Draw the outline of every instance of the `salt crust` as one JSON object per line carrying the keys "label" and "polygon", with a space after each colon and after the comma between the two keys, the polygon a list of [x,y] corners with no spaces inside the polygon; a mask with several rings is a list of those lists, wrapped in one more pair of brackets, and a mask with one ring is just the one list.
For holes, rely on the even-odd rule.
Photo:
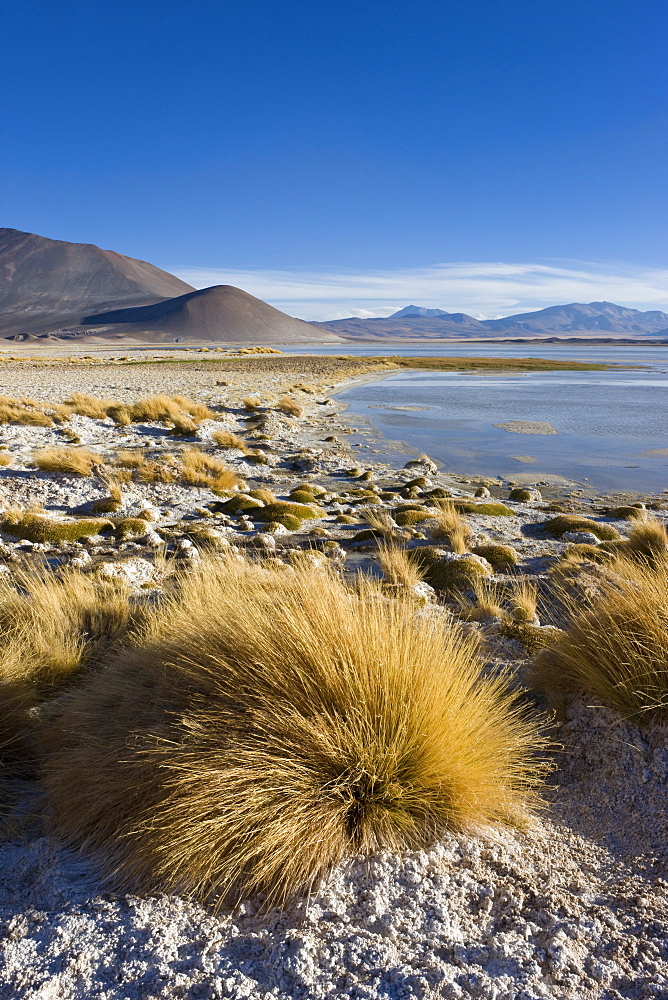
{"label": "salt crust", "polygon": [[132,1000],[218,998],[437,998],[629,1000],[668,996],[668,871],[668,730],[655,726],[640,730],[607,711],[580,703],[572,706],[559,734],[563,748],[545,816],[526,831],[505,830],[450,837],[424,853],[386,854],[340,866],[311,898],[283,912],[258,913],[259,900],[244,902],[237,912],[215,915],[202,906],[173,896],[142,898],[116,895],[100,887],[87,863],[43,835],[29,843],[10,841],[0,847],[1,1000]]}

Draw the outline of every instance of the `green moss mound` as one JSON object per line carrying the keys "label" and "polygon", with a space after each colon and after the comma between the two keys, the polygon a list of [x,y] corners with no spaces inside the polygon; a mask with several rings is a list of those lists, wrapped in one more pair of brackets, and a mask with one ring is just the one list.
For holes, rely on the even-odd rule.
{"label": "green moss mound", "polygon": [[473,549],[474,554],[478,555],[484,558],[495,568],[507,565],[515,565],[518,561],[518,555],[514,548],[510,546],[501,544],[490,543],[477,546]]}
{"label": "green moss mound", "polygon": [[471,588],[475,581],[490,575],[490,571],[476,559],[465,557],[450,560],[443,557],[439,550],[431,546],[425,547],[411,551],[411,556],[423,569],[425,581],[438,590],[466,590]]}
{"label": "green moss mound", "polygon": [[369,528],[361,530],[354,535],[352,539],[353,542],[368,541],[374,540],[383,536],[377,529]]}
{"label": "green moss mound", "polygon": [[620,506],[609,511],[608,516],[615,519],[634,520],[641,520],[645,515],[644,509],[634,506]]}
{"label": "green moss mound", "polygon": [[425,498],[449,498],[452,494],[447,490],[441,487],[437,487],[429,491],[422,494]]}
{"label": "green moss mound", "polygon": [[556,627],[541,627],[529,622],[516,622],[511,619],[504,619],[499,626],[499,633],[507,637],[520,641],[529,653],[534,653],[553,645],[566,634]]}
{"label": "green moss mound", "polygon": [[335,517],[335,523],[344,524],[350,524],[357,523],[358,519],[346,514],[340,514]]}
{"label": "green moss mound", "polygon": [[283,515],[289,515],[300,520],[316,519],[322,517],[323,513],[308,505],[287,501],[276,501],[275,503],[269,504],[259,509],[253,514],[257,520],[262,521],[280,520]]}
{"label": "green moss mound", "polygon": [[529,502],[532,498],[532,493],[530,490],[521,488],[513,488],[510,493],[508,499],[512,501],[521,502]]}
{"label": "green moss mound", "polygon": [[517,516],[516,512],[501,503],[491,502],[480,502],[456,499],[453,501],[456,510],[460,513],[464,513],[491,516]]}
{"label": "green moss mound", "polygon": [[289,497],[291,502],[310,505],[316,502],[314,495],[304,490],[299,489],[292,492]]}
{"label": "green moss mound", "polygon": [[394,520],[399,526],[406,527],[411,527],[418,523],[427,519],[433,519],[437,515],[430,509],[421,508],[416,510],[405,510],[394,514]]}
{"label": "green moss mound", "polygon": [[215,502],[210,505],[210,508],[213,512],[231,515],[245,511],[254,511],[264,509],[262,502],[247,495],[235,495],[228,500],[221,502]]}
{"label": "green moss mound", "polygon": [[142,535],[146,534],[147,528],[147,524],[146,520],[139,517],[122,517],[124,518],[113,519],[116,534],[122,538],[128,537],[134,535]]}
{"label": "green moss mound", "polygon": [[302,525],[301,519],[291,514],[286,513],[278,515],[267,523],[269,525],[278,523],[288,530],[291,531],[298,531]]}
{"label": "green moss mound", "polygon": [[[39,514],[26,512],[20,515],[6,515],[0,522],[0,528],[5,532],[17,538],[42,543],[55,543],[67,541],[75,541],[87,536],[101,534],[114,530],[114,525],[112,521],[102,518],[87,518],[67,519],[53,518]],[[144,523],[144,533],[146,528]]]}
{"label": "green moss mound", "polygon": [[113,513],[118,511],[122,505],[119,500],[111,496],[101,498],[91,504],[90,509],[92,513],[96,514]]}
{"label": "green moss mound", "polygon": [[603,541],[610,541],[617,540],[621,537],[614,527],[578,515],[568,514],[561,514],[543,523],[543,527],[547,533],[556,538],[561,538],[566,532],[590,532]]}

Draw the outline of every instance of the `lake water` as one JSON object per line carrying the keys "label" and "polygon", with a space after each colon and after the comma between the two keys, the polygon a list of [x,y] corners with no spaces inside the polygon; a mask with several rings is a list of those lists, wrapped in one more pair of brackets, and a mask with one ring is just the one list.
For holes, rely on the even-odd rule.
{"label": "lake water", "polygon": [[[512,478],[527,474],[537,482],[552,473],[601,490],[624,489],[647,493],[668,490],[668,347],[575,347],[477,344],[418,348],[395,345],[384,354],[455,356],[454,347],[461,349],[457,356],[538,357],[648,364],[648,371],[590,372],[541,372],[521,374],[479,375],[466,373],[404,372],[377,381],[354,386],[338,394],[352,412],[370,420],[387,439],[400,441],[443,462],[445,469],[462,474]],[[550,423],[556,432],[544,435],[509,432],[494,425],[514,421],[537,421]],[[377,345],[356,345],[356,354],[381,354]],[[344,353],[327,348],[321,353]]]}

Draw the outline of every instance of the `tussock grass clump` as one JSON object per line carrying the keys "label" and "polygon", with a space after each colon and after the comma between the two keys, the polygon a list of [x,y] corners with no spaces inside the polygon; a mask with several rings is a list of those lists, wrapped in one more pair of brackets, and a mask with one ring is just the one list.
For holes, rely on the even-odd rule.
{"label": "tussock grass clump", "polygon": [[640,523],[636,524],[629,534],[625,547],[630,557],[637,560],[645,559],[651,563],[656,562],[668,553],[668,533],[665,524],[657,518],[647,515]]}
{"label": "tussock grass clump", "polygon": [[230,489],[237,485],[239,480],[236,474],[217,458],[193,448],[184,450],[179,457],[178,477],[181,482],[190,485],[201,486],[219,489]]}
{"label": "tussock grass clump", "polygon": [[0,396],[0,424],[14,423],[32,426],[43,426],[48,427],[53,425],[53,419],[40,408],[38,404],[31,400],[21,400],[6,396]]}
{"label": "tussock grass clump", "polygon": [[620,536],[618,531],[612,526],[579,515],[569,514],[560,514],[543,523],[543,528],[549,534],[557,538],[568,532],[590,532],[600,539],[606,541],[618,540]]}
{"label": "tussock grass clump", "polygon": [[186,415],[197,421],[208,418],[215,418],[215,414],[205,405],[180,395],[172,396],[161,394],[152,394],[137,401],[128,407],[132,422],[154,422],[173,423]]}
{"label": "tussock grass clump", "polygon": [[600,580],[598,596],[584,604],[564,596],[564,601],[570,612],[570,624],[566,636],[536,660],[531,681],[546,692],[554,705],[561,706],[575,693],[582,692],[638,721],[646,717],[668,717],[668,561],[654,568],[621,560],[615,566],[616,573],[607,581]]}
{"label": "tussock grass clump", "polygon": [[335,864],[351,854],[382,849],[424,848],[445,830],[498,821],[519,821],[531,806],[542,767],[533,753],[542,744],[535,727],[498,678],[483,677],[471,643],[429,618],[416,619],[413,601],[378,599],[378,592],[364,586],[354,595],[327,572],[272,572],[219,560],[182,580],[181,594],[167,601],[136,648],[65,696],[61,718],[53,726],[45,779],[54,831],[69,842],[94,853],[100,867],[120,888],[187,893],[215,903],[265,891],[267,907],[309,889]]}
{"label": "tussock grass clump", "polygon": [[276,405],[277,409],[287,415],[297,417],[301,417],[304,411],[302,406],[288,395],[282,395],[279,399]]}
{"label": "tussock grass clump", "polygon": [[521,580],[513,586],[510,596],[510,617],[517,622],[533,622],[536,618],[537,612],[538,594],[536,586],[533,582],[525,580]]}
{"label": "tussock grass clump", "polygon": [[258,397],[248,396],[242,399],[242,405],[244,409],[250,412],[256,412],[262,409],[262,401]]}
{"label": "tussock grass clump", "polygon": [[245,453],[248,449],[244,441],[237,435],[230,430],[222,429],[217,429],[212,434],[212,439],[216,445],[222,448],[229,449],[238,449]]}
{"label": "tussock grass clump", "polygon": [[72,393],[70,397],[65,401],[64,406],[76,414],[89,417],[95,419],[105,419],[108,415],[108,408],[121,405],[117,401],[101,399],[84,393]]}
{"label": "tussock grass clump", "polygon": [[13,460],[13,456],[7,452],[2,451],[0,454],[0,467],[6,467],[10,465]]}
{"label": "tussock grass clump", "polygon": [[435,540],[444,540],[448,542],[452,551],[461,554],[467,552],[471,537],[471,530],[469,525],[457,510],[452,501],[440,500],[436,509],[436,523],[430,527],[430,537]]}
{"label": "tussock grass clump", "polygon": [[75,541],[85,537],[110,531],[114,526],[108,519],[96,517],[69,518],[55,517],[31,511],[5,510],[0,520],[0,530],[17,538],[42,543],[57,543],[67,541]]}
{"label": "tussock grass clump", "polygon": [[29,739],[30,730],[35,727],[34,707],[66,685],[86,667],[101,662],[127,634],[138,611],[131,609],[128,587],[117,584],[102,584],[78,572],[69,571],[57,577],[48,571],[19,574],[11,582],[4,575],[0,580],[0,748],[3,767],[31,759],[34,752]]}
{"label": "tussock grass clump", "polygon": [[379,545],[377,555],[378,561],[386,579],[391,584],[411,589],[423,580],[423,569],[411,558],[406,550],[395,544],[384,542]]}
{"label": "tussock grass clump", "polygon": [[43,471],[57,472],[75,475],[88,476],[92,474],[93,466],[103,462],[102,456],[84,447],[56,446],[42,449],[33,454],[33,462],[37,468]]}

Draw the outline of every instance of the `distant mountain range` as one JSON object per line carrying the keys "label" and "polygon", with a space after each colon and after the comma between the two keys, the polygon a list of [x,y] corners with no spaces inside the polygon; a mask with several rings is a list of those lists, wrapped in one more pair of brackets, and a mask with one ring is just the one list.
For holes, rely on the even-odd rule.
{"label": "distant mountain range", "polygon": [[339,341],[338,337],[291,317],[234,286],[222,285],[199,290],[151,264],[91,245],[62,242],[7,228],[0,230],[0,338],[47,340],[170,342],[185,340],[252,344],[273,343]]}
{"label": "distant mountain range", "polygon": [[405,307],[387,318],[358,319],[354,317],[314,324],[330,332],[356,339],[418,339],[463,338],[472,339],[495,338],[536,338],[559,337],[570,338],[603,337],[668,338],[668,314],[660,311],[641,311],[606,302],[593,302],[587,304],[573,303],[491,320],[478,320],[464,313],[454,313],[412,305]]}
{"label": "distant mountain range", "polygon": [[180,279],[148,263],[91,245],[65,242],[6,228],[0,230],[0,338],[46,342],[54,340],[153,342],[290,343],[343,342],[347,340],[522,339],[641,338],[668,339],[668,314],[657,311],[642,312],[606,302],[575,303],[493,320],[478,320],[464,313],[409,305],[387,318],[358,319],[352,318],[311,324],[287,315],[235,286],[219,285],[197,290]]}

